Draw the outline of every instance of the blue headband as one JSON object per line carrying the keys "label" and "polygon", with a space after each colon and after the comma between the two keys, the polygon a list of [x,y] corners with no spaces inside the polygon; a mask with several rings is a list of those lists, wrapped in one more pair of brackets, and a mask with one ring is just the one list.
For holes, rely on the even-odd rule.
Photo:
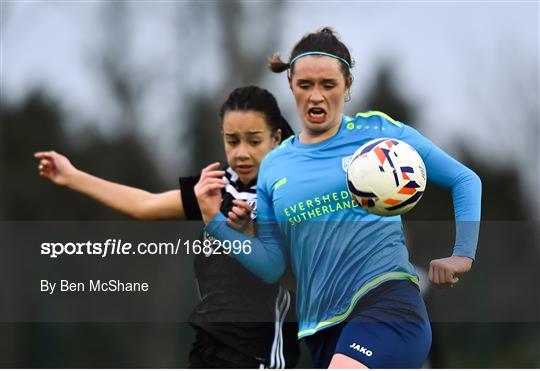
{"label": "blue headband", "polygon": [[300,58],[310,55],[321,55],[330,57],[338,60],[346,64],[349,69],[351,68],[349,62],[342,58],[333,54],[328,53],[319,51],[310,51],[312,52],[308,52],[302,53],[293,58],[289,63],[289,64],[292,68],[292,65]]}

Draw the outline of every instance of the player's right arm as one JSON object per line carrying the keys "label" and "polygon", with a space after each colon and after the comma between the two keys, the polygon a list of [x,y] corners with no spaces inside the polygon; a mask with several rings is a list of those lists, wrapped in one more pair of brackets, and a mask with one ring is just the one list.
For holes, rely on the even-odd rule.
{"label": "player's right arm", "polygon": [[36,152],[33,156],[40,160],[39,166],[39,174],[56,184],[64,186],[81,193],[108,207],[134,218],[144,220],[169,219],[185,219],[186,217],[179,189],[156,194],[132,187],[108,181],[79,170],[71,164],[68,158],[54,151]]}

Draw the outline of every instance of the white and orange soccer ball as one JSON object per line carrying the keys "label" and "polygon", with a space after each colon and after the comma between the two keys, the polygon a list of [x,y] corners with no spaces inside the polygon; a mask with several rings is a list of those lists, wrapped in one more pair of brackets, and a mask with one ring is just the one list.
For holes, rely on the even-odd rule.
{"label": "white and orange soccer ball", "polygon": [[386,138],[379,138],[370,141],[359,148],[353,155],[347,170],[347,182],[349,190],[353,198],[364,210],[378,215],[389,216],[402,214],[413,208],[422,196],[425,190],[427,178],[425,166],[422,159],[415,149],[405,142],[396,139]]}

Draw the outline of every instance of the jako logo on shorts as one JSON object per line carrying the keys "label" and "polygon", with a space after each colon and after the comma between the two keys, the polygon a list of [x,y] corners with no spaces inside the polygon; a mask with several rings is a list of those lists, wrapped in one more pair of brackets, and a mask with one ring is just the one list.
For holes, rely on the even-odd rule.
{"label": "jako logo on shorts", "polygon": [[371,350],[369,350],[366,348],[355,343],[352,343],[349,347],[367,356],[367,357],[371,357],[373,353]]}

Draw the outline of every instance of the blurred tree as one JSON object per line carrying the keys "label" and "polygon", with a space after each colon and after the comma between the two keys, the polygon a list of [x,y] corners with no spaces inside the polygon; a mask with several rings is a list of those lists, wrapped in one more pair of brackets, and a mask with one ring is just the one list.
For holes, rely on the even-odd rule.
{"label": "blurred tree", "polygon": [[[3,207],[8,201],[2,197],[6,194],[5,185],[5,177],[7,176],[5,164],[4,151],[0,150],[0,220],[5,219],[5,212]],[[10,3],[2,1],[0,3],[0,49],[4,49],[5,37],[5,32],[8,16],[12,8]],[[3,106],[7,103],[5,102],[6,98],[3,93],[5,88],[4,83],[4,68],[0,72],[0,112]],[[4,133],[3,135],[4,128],[0,120],[0,143],[3,143]]]}
{"label": "blurred tree", "polygon": [[0,109],[0,123],[3,134],[0,150],[3,161],[3,193],[1,199],[5,201],[0,206],[7,220],[14,219],[39,219],[42,214],[46,214],[48,210],[54,214],[56,207],[49,203],[46,198],[40,197],[43,190],[35,186],[39,179],[37,175],[37,163],[32,157],[33,152],[42,149],[56,148],[60,151],[67,151],[68,145],[61,124],[63,118],[58,104],[49,98],[41,91],[33,91],[20,106],[9,107],[5,101]]}
{"label": "blurred tree", "polygon": [[[76,220],[117,219],[123,217],[78,194],[66,190],[38,177],[36,160],[32,158],[32,153],[38,150],[54,149],[67,155],[78,168],[108,179],[151,190],[163,190],[163,184],[148,150],[148,146],[144,145],[137,130],[139,126],[138,109],[150,82],[146,74],[137,72],[129,61],[128,49],[130,32],[127,19],[125,2],[105,2],[103,8],[105,37],[97,56],[97,67],[109,99],[103,109],[116,109],[117,114],[112,124],[118,128],[115,136],[106,140],[91,128],[71,139],[64,130],[67,120],[58,103],[53,101],[43,92],[34,92],[19,104],[8,107],[3,103],[0,113],[2,134],[0,147],[2,163],[2,174],[9,174],[0,193],[0,200],[7,200],[1,207],[7,220]],[[116,344],[111,344],[111,338],[144,334],[147,342],[157,339],[147,335],[156,327],[152,325],[110,324],[36,324],[26,325],[14,324],[6,330],[19,335],[19,341],[12,342],[10,357],[2,357],[5,365],[33,367],[82,367],[86,365],[92,367],[121,367],[143,365],[144,352],[137,352],[138,358],[125,348],[130,344],[137,347],[148,343],[143,340],[136,344],[120,341]],[[155,353],[152,360],[163,358],[163,354]],[[2,339],[2,344],[8,344],[7,339]],[[86,349],[82,354],[78,349]]]}
{"label": "blurred tree", "polygon": [[78,194],[71,192],[39,178],[37,171],[37,162],[31,155],[40,150],[54,150],[66,154],[78,168],[105,178],[153,190],[163,189],[163,185],[150,157],[146,155],[139,142],[132,137],[120,137],[108,142],[94,132],[88,130],[84,136],[84,144],[67,136],[63,128],[65,119],[57,103],[53,101],[40,91],[34,91],[20,105],[11,107],[3,105],[0,114],[3,136],[0,148],[0,158],[4,158],[5,175],[0,199],[5,200],[0,206],[7,220],[44,220],[117,219],[123,217]]}
{"label": "blurred tree", "polygon": [[371,110],[376,110],[381,111],[398,120],[416,128],[416,122],[417,110],[415,105],[399,93],[398,85],[396,82],[396,76],[395,65],[388,60],[384,60],[379,65],[374,75],[372,86],[367,90],[367,94],[364,98],[359,100],[365,103],[356,111],[361,112]]}
{"label": "blurred tree", "polygon": [[[259,84],[266,69],[269,52],[275,49],[280,36],[280,23],[283,5],[283,1],[268,3],[252,3],[235,0],[235,1],[214,2],[210,4],[189,3],[193,13],[202,12],[202,7],[212,7],[214,11],[208,13],[213,15],[211,19],[194,17],[192,22],[205,22],[215,26],[201,29],[214,30],[212,34],[193,35],[194,51],[205,42],[204,38],[213,38],[220,41],[216,59],[212,60],[213,73],[224,76],[214,91],[184,91],[187,110],[187,135],[181,138],[183,148],[187,144],[190,148],[188,152],[192,159],[191,173],[198,173],[201,168],[217,160],[225,161],[222,140],[220,135],[219,108],[233,88],[245,85],[255,85]],[[179,27],[186,28],[185,23],[179,23]]]}
{"label": "blurred tree", "polygon": [[[141,67],[136,65],[130,55],[132,40],[134,34],[132,25],[133,19],[128,3],[124,0],[101,3],[103,28],[105,36],[93,59],[96,63],[96,68],[106,92],[111,98],[105,108],[116,113],[110,126],[116,128],[116,138],[86,147],[80,161],[85,162],[83,156],[91,159],[104,158],[103,153],[114,153],[113,157],[107,157],[108,161],[92,161],[87,169],[103,176],[107,174],[117,174],[113,179],[117,181],[152,191],[162,191],[165,186],[155,163],[157,157],[140,129],[144,124],[140,118],[140,111],[147,94],[156,81],[154,71],[158,70],[150,66]],[[118,172],[118,168],[124,171]]]}
{"label": "blurred tree", "polygon": [[133,65],[130,56],[130,49],[131,35],[129,10],[125,0],[119,0],[112,2],[103,2],[102,7],[102,20],[104,37],[99,49],[94,57],[97,61],[96,65],[98,73],[108,95],[112,98],[110,102],[112,107],[104,107],[110,110],[114,107],[118,113],[114,123],[122,133],[122,135],[135,137],[137,128],[140,125],[137,112],[145,87],[149,82]]}
{"label": "blurred tree", "polygon": [[[42,91],[35,91],[17,105],[3,104],[0,109],[0,124],[4,135],[0,139],[0,158],[4,159],[0,200],[6,200],[0,204],[5,220],[103,220],[126,219],[120,215],[83,196],[39,178],[37,170],[37,161],[31,156],[35,151],[53,149],[66,154],[77,167],[108,179],[149,189],[163,189],[155,164],[143,151],[140,143],[129,134],[110,140],[105,140],[95,132],[90,130],[78,136],[77,140],[68,136],[64,130],[66,119],[58,103],[50,98]],[[143,348],[153,342],[175,339],[176,327],[170,325],[165,332],[162,326],[155,324],[78,324],[5,324],[2,328],[4,336],[0,337],[1,367],[77,367],[136,367],[141,365],[175,367],[176,352],[169,353],[156,351],[150,356],[141,351],[136,353],[139,357],[134,356],[129,346]],[[127,337],[129,333],[132,341],[112,343],[110,339]],[[185,265],[178,268],[189,271],[190,261],[186,258]],[[191,334],[190,330],[184,325],[184,333]]]}
{"label": "blurred tree", "polygon": [[[32,153],[41,147],[35,142],[40,141],[45,148],[52,146],[59,149],[66,148],[66,142],[63,138],[60,125],[61,113],[57,104],[46,97],[43,92],[36,91],[29,95],[24,103],[17,107],[10,106],[4,99],[0,107],[0,172],[0,220],[27,219],[35,219],[38,207],[43,213],[48,208],[54,210],[55,204],[46,202],[51,200],[35,185],[39,182],[36,163],[32,158]],[[40,335],[39,326],[26,327],[15,324],[3,323],[1,334],[10,334],[0,337],[2,358],[6,364],[17,365],[25,347],[35,350],[33,341]],[[29,352],[27,358],[32,358],[35,353]],[[4,336],[10,336],[9,342]]]}
{"label": "blurred tree", "polygon": [[[464,76],[464,93],[468,110],[475,113],[469,129],[461,135],[460,141],[490,149],[483,152],[485,162],[489,161],[491,166],[507,170],[516,182],[511,188],[521,187],[528,196],[536,194],[540,185],[540,94],[540,64],[538,48],[529,49],[523,41],[516,37],[499,38],[497,48],[487,56],[484,48],[473,49],[468,52],[470,56],[467,71],[476,75],[474,80]],[[525,219],[540,220],[540,197],[527,197],[523,210]],[[538,244],[538,252],[540,255],[540,244]],[[511,49],[512,53],[507,52]]]}

